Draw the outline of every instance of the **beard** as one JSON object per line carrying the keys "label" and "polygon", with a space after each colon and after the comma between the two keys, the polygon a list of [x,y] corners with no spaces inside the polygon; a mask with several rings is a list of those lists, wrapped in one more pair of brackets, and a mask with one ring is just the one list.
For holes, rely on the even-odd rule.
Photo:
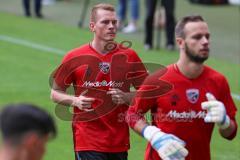
{"label": "beard", "polygon": [[191,61],[197,63],[201,63],[201,64],[208,59],[208,55],[203,57],[199,56],[200,55],[195,55],[193,51],[189,48],[187,44],[185,44],[185,51],[187,56],[190,60]]}

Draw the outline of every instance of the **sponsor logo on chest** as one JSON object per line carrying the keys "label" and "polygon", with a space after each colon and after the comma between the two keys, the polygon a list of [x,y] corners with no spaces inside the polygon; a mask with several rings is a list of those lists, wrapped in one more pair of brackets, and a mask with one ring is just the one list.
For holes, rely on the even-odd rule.
{"label": "sponsor logo on chest", "polygon": [[124,82],[110,81],[108,82],[104,80],[102,81],[95,81],[93,82],[89,81],[85,81],[82,86],[83,87],[106,87],[121,88],[123,86]]}

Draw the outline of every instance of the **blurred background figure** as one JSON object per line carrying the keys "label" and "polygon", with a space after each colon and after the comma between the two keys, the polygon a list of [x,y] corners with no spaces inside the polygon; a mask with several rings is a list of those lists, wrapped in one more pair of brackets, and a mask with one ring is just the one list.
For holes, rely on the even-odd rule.
{"label": "blurred background figure", "polygon": [[[43,16],[41,12],[42,4],[42,0],[34,0],[34,8],[35,14],[37,18],[43,18]],[[31,5],[30,1],[32,0],[22,0],[23,4],[23,6],[25,14],[26,17],[30,17],[31,15]]]}
{"label": "blurred background figure", "polygon": [[[174,37],[175,17],[174,13],[175,5],[175,0],[161,0],[161,2],[160,2],[165,11],[165,16],[166,22],[165,26],[166,34],[166,49],[170,50],[174,50],[175,46]],[[153,26],[154,16],[158,0],[146,0],[146,11],[145,30],[145,43],[144,47],[148,50],[153,48],[153,33],[154,31]]]}
{"label": "blurred background figure", "polygon": [[29,104],[18,104],[14,105],[9,105],[4,107],[0,114],[0,126],[2,138],[2,145],[0,149],[0,160],[41,160],[45,152],[46,144],[50,138],[54,138],[57,133],[55,124],[52,118],[48,113],[36,106]]}
{"label": "blurred background figure", "polygon": [[240,5],[240,0],[229,0],[229,3],[232,5]]}
{"label": "blurred background figure", "polygon": [[47,5],[45,6],[50,5],[51,5],[55,4],[55,0],[42,0],[42,5]]}
{"label": "blurred background figure", "polygon": [[160,49],[161,47],[161,31],[165,28],[166,22],[166,16],[164,7],[161,6],[163,5],[159,5],[156,11],[155,10],[154,19],[154,28],[155,28],[157,33],[155,35],[157,36],[156,43],[156,49]]}
{"label": "blurred background figure", "polygon": [[127,26],[125,28],[125,23],[127,15],[127,10],[128,0],[119,0],[118,7],[118,11],[119,23],[118,27],[120,31],[121,29],[123,33],[132,33],[137,31],[137,22],[139,18],[139,0],[129,0],[131,9],[131,20],[129,21]]}

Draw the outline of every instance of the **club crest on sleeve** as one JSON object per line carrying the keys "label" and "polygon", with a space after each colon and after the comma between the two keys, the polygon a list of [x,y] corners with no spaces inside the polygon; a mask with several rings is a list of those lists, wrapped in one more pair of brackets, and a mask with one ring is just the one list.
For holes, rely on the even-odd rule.
{"label": "club crest on sleeve", "polygon": [[110,69],[110,63],[106,62],[101,62],[100,61],[99,66],[100,71],[104,73],[104,74],[108,74]]}
{"label": "club crest on sleeve", "polygon": [[199,97],[199,90],[197,89],[187,89],[186,91],[186,95],[189,102],[194,104],[195,103],[198,101]]}

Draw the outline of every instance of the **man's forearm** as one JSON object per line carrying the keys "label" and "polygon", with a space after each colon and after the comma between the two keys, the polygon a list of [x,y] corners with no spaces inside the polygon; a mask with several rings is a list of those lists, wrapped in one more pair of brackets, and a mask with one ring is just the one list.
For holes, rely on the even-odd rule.
{"label": "man's forearm", "polygon": [[136,91],[133,91],[125,93],[125,102],[129,105],[130,105],[136,93]]}
{"label": "man's forearm", "polygon": [[135,125],[134,124],[133,130],[140,135],[143,135],[141,133],[143,129],[146,125],[147,125],[149,124],[144,121],[144,120],[140,119],[142,120],[138,120]]}
{"label": "man's forearm", "polygon": [[52,89],[51,92],[51,99],[56,103],[61,104],[67,106],[72,105],[72,104],[74,100],[74,98],[76,98],[75,96],[66,94],[65,92],[58,90],[56,90]]}

